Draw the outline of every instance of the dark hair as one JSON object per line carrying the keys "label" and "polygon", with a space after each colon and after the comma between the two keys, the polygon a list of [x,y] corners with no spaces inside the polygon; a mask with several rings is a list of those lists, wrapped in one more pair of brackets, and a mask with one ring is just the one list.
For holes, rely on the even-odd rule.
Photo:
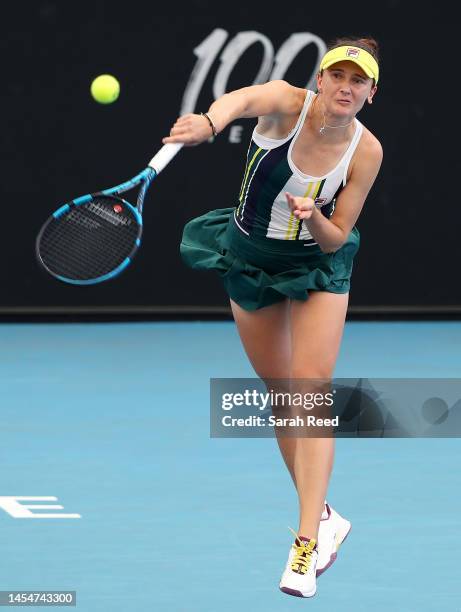
{"label": "dark hair", "polygon": [[350,37],[336,38],[328,44],[327,51],[329,51],[335,48],[342,46],[354,46],[363,49],[371,54],[379,64],[379,47],[378,42],[374,39],[370,37],[369,38],[365,37],[356,37],[352,36]]}

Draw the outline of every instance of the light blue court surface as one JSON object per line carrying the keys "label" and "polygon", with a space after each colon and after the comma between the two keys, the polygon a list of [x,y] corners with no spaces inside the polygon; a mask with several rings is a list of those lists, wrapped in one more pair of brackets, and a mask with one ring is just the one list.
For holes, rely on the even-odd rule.
{"label": "light blue court surface", "polygon": [[[64,509],[53,512],[81,514],[81,519],[16,519],[0,508],[0,590],[77,590],[78,605],[75,609],[87,612],[171,611],[176,612],[282,612],[294,610],[344,612],[455,612],[461,610],[459,557],[461,548],[460,439],[339,439],[329,500],[354,526],[333,567],[319,579],[317,595],[311,601],[290,597],[278,592],[278,583],[292,540],[288,525],[297,528],[297,500],[274,439],[209,439],[209,377],[253,377],[232,322],[165,323],[1,325],[0,330],[1,387],[0,496],[55,496]],[[460,377],[461,323],[375,323],[353,322],[347,324],[336,377]]]}

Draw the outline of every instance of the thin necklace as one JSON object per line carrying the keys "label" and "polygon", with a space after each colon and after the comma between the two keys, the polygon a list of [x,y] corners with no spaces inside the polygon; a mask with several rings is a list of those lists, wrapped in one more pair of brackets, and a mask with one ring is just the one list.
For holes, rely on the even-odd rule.
{"label": "thin necklace", "polygon": [[[338,126],[331,126],[327,124],[326,123],[325,119],[326,117],[324,112],[322,110],[323,114],[323,124],[319,129],[319,134],[322,135],[324,134],[326,128],[335,129],[340,128],[344,128],[349,126],[354,122],[354,118],[352,121],[347,124]],[[319,96],[317,95],[314,101],[314,105],[316,103],[317,99]],[[313,113],[312,111],[312,115],[313,117]]]}
{"label": "thin necklace", "polygon": [[324,113],[323,120],[323,124],[320,128],[319,130],[319,134],[323,135],[324,132],[326,128],[334,129],[339,128],[343,128],[347,127],[353,123],[354,119],[350,122],[348,124],[337,126],[331,126],[325,123],[325,115]]}

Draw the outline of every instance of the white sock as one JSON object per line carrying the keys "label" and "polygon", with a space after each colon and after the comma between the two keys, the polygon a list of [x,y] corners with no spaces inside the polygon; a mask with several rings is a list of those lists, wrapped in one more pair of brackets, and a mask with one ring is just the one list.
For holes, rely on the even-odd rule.
{"label": "white sock", "polygon": [[[329,519],[328,518],[328,513],[326,509],[326,507],[325,506],[323,512],[321,516],[321,520]],[[327,503],[325,499],[325,504]]]}

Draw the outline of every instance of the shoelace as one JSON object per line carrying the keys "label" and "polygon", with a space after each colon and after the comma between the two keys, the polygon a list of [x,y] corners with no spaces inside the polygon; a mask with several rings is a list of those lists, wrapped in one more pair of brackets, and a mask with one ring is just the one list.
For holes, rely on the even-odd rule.
{"label": "shoelace", "polygon": [[296,551],[291,564],[291,570],[302,575],[306,574],[312,562],[312,555],[316,543],[316,539],[310,539],[308,543],[299,539],[297,534],[291,527],[289,528],[295,536],[295,541],[292,548]]}

